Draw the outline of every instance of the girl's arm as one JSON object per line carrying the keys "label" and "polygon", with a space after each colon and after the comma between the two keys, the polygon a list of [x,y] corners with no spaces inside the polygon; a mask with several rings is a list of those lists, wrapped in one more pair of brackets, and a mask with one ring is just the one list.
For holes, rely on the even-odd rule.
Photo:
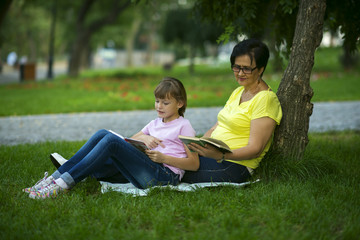
{"label": "girl's arm", "polygon": [[139,140],[145,143],[145,145],[151,149],[155,148],[159,145],[163,147],[163,148],[165,147],[161,140],[152,136],[144,134],[142,131],[141,131],[130,137],[137,140]]}
{"label": "girl's arm", "polygon": [[[224,158],[226,159],[238,161],[245,160],[253,159],[259,157],[263,151],[271,137],[274,131],[276,124],[274,120],[268,117],[256,119],[251,121],[250,131],[250,135],[249,140],[247,145],[241,148],[233,150],[233,153],[226,153]],[[191,144],[190,147],[193,150],[197,152],[202,156],[213,158],[219,160],[223,158],[223,154],[214,147],[213,147],[208,144],[205,148],[197,144]]]}
{"label": "girl's arm", "polygon": [[198,170],[200,164],[199,161],[199,157],[197,153],[195,152],[191,152],[185,144],[184,145],[184,146],[187,156],[186,158],[179,158],[167,155],[164,154],[158,151],[148,150],[146,150],[146,153],[152,161],[159,163],[164,163],[181,169],[186,170],[194,171]]}
{"label": "girl's arm", "polygon": [[206,137],[210,137],[212,133],[216,128],[218,126],[218,122],[216,122],[216,124],[207,131],[203,136]]}

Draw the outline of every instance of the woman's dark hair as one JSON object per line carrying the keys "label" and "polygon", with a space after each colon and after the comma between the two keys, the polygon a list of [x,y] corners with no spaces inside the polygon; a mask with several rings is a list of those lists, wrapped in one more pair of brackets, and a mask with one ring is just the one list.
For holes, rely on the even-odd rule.
{"label": "woman's dark hair", "polygon": [[269,57],[269,50],[267,46],[261,41],[256,39],[248,39],[242,41],[235,46],[230,57],[231,66],[233,66],[235,62],[235,58],[239,56],[248,55],[252,63],[254,58],[255,59],[256,67],[259,69],[263,67],[265,69],[264,70],[261,75],[263,74],[266,68]]}
{"label": "woman's dark hair", "polygon": [[187,106],[187,96],[186,91],[181,81],[175,78],[170,77],[166,77],[162,79],[162,80],[159,84],[154,91],[154,94],[156,98],[158,98],[163,99],[172,97],[176,99],[176,101],[183,103],[183,107],[179,108],[178,112],[180,116],[184,116],[185,111]]}

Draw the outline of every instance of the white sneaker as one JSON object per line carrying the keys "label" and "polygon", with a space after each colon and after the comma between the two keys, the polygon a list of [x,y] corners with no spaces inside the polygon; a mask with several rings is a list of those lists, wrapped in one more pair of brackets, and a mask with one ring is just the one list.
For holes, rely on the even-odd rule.
{"label": "white sneaker", "polygon": [[54,180],[53,177],[46,177],[48,176],[48,172],[45,172],[44,174],[44,178],[40,179],[34,186],[23,189],[23,192],[29,193],[34,192],[40,191],[41,190],[51,183]]}
{"label": "white sneaker", "polygon": [[60,194],[58,193],[65,193],[69,191],[69,190],[63,188],[58,185],[55,181],[51,181],[51,183],[41,190],[36,192],[31,192],[29,195],[30,198],[35,199],[56,198],[54,197],[56,197]]}
{"label": "white sneaker", "polygon": [[50,153],[50,158],[55,167],[58,168],[66,162],[69,161],[60,155],[61,154],[56,153],[52,153],[51,155]]}

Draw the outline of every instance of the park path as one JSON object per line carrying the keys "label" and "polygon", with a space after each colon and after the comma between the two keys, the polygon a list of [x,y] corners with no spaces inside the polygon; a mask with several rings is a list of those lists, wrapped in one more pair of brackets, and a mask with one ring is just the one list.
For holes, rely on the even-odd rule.
{"label": "park path", "polygon": [[[124,111],[110,112],[88,113],[55,114],[7,117],[0,117],[0,145],[13,145],[27,143],[34,143],[48,141],[57,141],[61,140],[70,141],[84,140],[88,138],[99,129],[111,129],[125,136],[130,136],[139,131],[151,120],[157,117],[155,110],[138,110],[136,111]],[[351,130],[360,130],[360,101],[348,101],[346,102],[322,102],[314,103],[314,108],[312,116],[311,115],[309,132],[315,132]],[[215,124],[217,114],[221,108],[219,107],[212,107],[208,108],[188,108],[186,112],[185,117],[190,120],[198,136],[204,134],[209,128]]]}

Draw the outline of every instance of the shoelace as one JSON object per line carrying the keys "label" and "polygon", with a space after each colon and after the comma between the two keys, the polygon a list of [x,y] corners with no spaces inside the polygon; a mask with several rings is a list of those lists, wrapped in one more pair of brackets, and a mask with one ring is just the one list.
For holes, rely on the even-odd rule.
{"label": "shoelace", "polygon": [[45,187],[41,190],[38,192],[41,193],[48,192],[53,190],[53,187],[54,189],[57,185],[55,181],[53,179],[52,182]]}
{"label": "shoelace", "polygon": [[36,186],[41,182],[47,179],[48,173],[49,172],[45,172],[44,174],[44,178],[39,180],[34,186]]}

